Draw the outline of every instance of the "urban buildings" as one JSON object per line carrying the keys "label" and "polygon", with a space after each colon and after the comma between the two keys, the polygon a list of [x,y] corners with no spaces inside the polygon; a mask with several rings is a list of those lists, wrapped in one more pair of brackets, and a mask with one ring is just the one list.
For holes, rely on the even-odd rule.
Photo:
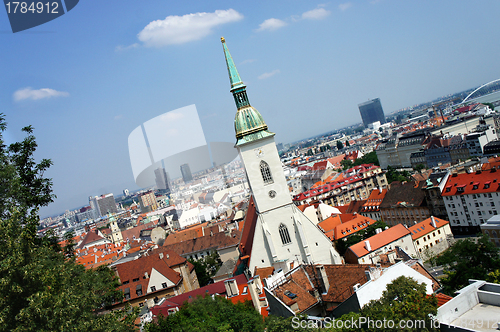
{"label": "urban buildings", "polygon": [[141,209],[141,212],[144,213],[150,212],[156,210],[157,206],[156,197],[153,191],[148,191],[150,192],[143,193],[138,196]]}
{"label": "urban buildings", "polygon": [[184,183],[188,183],[192,181],[193,179],[192,174],[190,169],[189,164],[184,164],[180,166],[180,168],[181,172]]}
{"label": "urban buildings", "polygon": [[109,192],[108,194],[99,196],[89,197],[89,201],[90,205],[94,212],[94,216],[96,219],[109,213],[116,213],[118,212],[113,194]]}
{"label": "urban buildings", "polygon": [[380,100],[381,99],[377,98],[360,104],[358,106],[362,119],[364,126],[368,128],[368,125],[378,121],[382,124],[386,123],[385,116],[381,104]]}
{"label": "urban buildings", "polygon": [[464,233],[475,234],[480,232],[480,225],[484,224],[491,217],[498,214],[498,210],[500,206],[500,199],[498,191],[497,174],[497,170],[494,168],[483,171],[479,170],[471,173],[463,173],[459,174],[455,173],[448,177],[442,193],[449,219],[451,228],[454,234],[459,234]]}
{"label": "urban buildings", "polygon": [[[165,169],[161,167],[157,168],[154,172],[155,174],[155,179],[158,191],[162,193],[170,193],[169,176]],[[189,167],[188,165],[188,169],[189,171]]]}

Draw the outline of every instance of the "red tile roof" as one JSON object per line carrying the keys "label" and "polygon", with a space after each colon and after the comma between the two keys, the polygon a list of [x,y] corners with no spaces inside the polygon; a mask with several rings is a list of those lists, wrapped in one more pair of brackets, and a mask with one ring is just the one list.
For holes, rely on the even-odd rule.
{"label": "red tile roof", "polygon": [[[367,239],[369,241],[371,248],[371,252],[376,250],[405,236],[410,234],[409,230],[401,224],[398,224],[390,228]],[[348,248],[351,251],[359,258],[363,257],[369,253],[365,246],[365,242],[362,241]]]}
{"label": "red tile roof", "polygon": [[[146,256],[143,256],[137,259],[116,265],[116,270],[122,284],[119,289],[123,291],[128,288],[130,295],[130,299],[139,298],[148,294],[154,294],[148,287],[153,268],[169,280],[175,285],[178,285],[182,279],[181,275],[170,267],[176,265],[181,260],[186,261],[184,258],[180,257],[175,252],[163,250],[154,250]],[[142,291],[142,295],[137,295],[136,290],[140,287]],[[160,258],[160,253],[163,254],[163,258]],[[159,289],[156,291],[160,291],[163,289]],[[148,277],[146,279],[146,272]]]}
{"label": "red tile roof", "polygon": [[[500,188],[498,180],[500,177],[500,172],[498,172],[494,169],[487,171],[479,171],[472,173],[462,173],[449,176],[441,196],[465,195],[469,194],[488,193],[499,192]],[[463,188],[459,192],[458,188]]]}
{"label": "red tile roof", "polygon": [[78,248],[82,248],[87,245],[89,245],[95,242],[100,241],[105,239],[96,233],[98,233],[98,231],[96,230],[94,231],[89,231],[83,240],[78,247]]}
{"label": "red tile roof", "polygon": [[[431,217],[431,218],[425,219],[425,220],[410,227],[409,230],[411,233],[413,241],[414,240],[418,239],[421,237],[426,235],[431,232],[448,224],[450,222],[436,217]],[[436,226],[435,228],[432,224],[432,218],[434,218],[434,219]]]}
{"label": "red tile roof", "polygon": [[349,221],[336,226],[334,232],[334,240],[336,240],[349,236],[358,232],[363,229],[367,228],[368,226],[373,225],[376,221],[370,218],[363,216],[359,214],[355,214],[353,219]]}

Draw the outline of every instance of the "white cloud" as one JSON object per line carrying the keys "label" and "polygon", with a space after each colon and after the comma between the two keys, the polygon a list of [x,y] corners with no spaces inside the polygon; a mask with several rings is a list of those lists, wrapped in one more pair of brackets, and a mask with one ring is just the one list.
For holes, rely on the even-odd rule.
{"label": "white cloud", "polygon": [[53,89],[48,88],[44,88],[36,90],[34,90],[30,87],[26,87],[28,88],[20,89],[14,92],[13,97],[15,101],[19,101],[27,99],[37,100],[40,99],[55,97],[65,97],[70,96],[68,92],[57,91]]}
{"label": "white cloud", "polygon": [[239,64],[244,65],[242,64],[252,63],[256,61],[256,59],[248,59],[243,61]]}
{"label": "white cloud", "polygon": [[276,74],[280,73],[281,72],[277,69],[275,70],[274,70],[270,72],[265,73],[259,76],[258,79],[266,79],[271,77],[275,75]]}
{"label": "white cloud", "polygon": [[136,48],[140,45],[137,43],[133,43],[135,44],[132,44],[128,46],[124,46],[120,45],[116,46],[115,51],[119,52],[121,51],[125,51],[131,49]]}
{"label": "white cloud", "polygon": [[303,13],[302,16],[303,19],[306,19],[319,20],[323,19],[330,15],[331,12],[323,8],[317,8]]}
{"label": "white cloud", "polygon": [[264,21],[264,22],[260,24],[258,29],[256,30],[259,31],[263,31],[267,30],[271,31],[276,30],[283,27],[287,25],[287,23],[279,19],[271,18]]}
{"label": "white cloud", "polygon": [[352,6],[352,3],[350,2],[346,2],[348,3],[343,3],[339,5],[339,9],[342,11],[346,11],[348,9]]}
{"label": "white cloud", "polygon": [[194,13],[181,16],[168,16],[163,20],[158,20],[150,22],[138,35],[139,40],[149,47],[160,47],[175,44],[181,44],[201,39],[211,33],[213,28],[219,25],[237,21],[243,19],[243,15],[232,9],[226,10],[217,10],[213,13],[208,13],[204,12],[198,13]]}
{"label": "white cloud", "polygon": [[165,113],[160,116],[161,121],[169,122],[184,118],[184,114],[180,112],[171,111],[166,113]]}

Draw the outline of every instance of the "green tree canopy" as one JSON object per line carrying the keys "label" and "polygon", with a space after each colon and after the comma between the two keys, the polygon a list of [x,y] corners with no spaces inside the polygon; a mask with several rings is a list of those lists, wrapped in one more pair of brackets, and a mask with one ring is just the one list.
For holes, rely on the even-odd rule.
{"label": "green tree canopy", "polygon": [[[416,328],[399,328],[399,321],[425,321],[425,328],[417,329],[420,331],[436,331],[439,329],[433,328],[431,321],[431,315],[437,315],[437,299],[433,296],[427,296],[425,284],[420,284],[412,278],[401,276],[388,284],[381,298],[375,301],[373,300],[362,309],[361,315],[365,317],[369,317],[373,320],[391,320],[395,322],[395,328],[384,328],[385,331],[414,331]],[[366,331],[376,331],[381,329],[373,328],[367,326]]]}
{"label": "green tree canopy", "polygon": [[339,139],[336,143],[336,146],[338,150],[339,150],[343,149],[344,145],[343,144]]}
{"label": "green tree canopy", "polygon": [[378,166],[380,166],[380,164],[377,156],[375,151],[373,151],[359,158],[354,161],[354,166],[360,165],[363,164],[374,164]]}
{"label": "green tree canopy", "polygon": [[387,167],[386,177],[389,184],[395,181],[403,182],[407,181],[406,182],[410,180],[410,174],[408,171],[404,171],[400,172],[395,169],[391,166]]}
{"label": "green tree canopy", "polygon": [[260,332],[264,331],[264,321],[259,312],[255,309],[250,301],[234,304],[228,299],[221,296],[216,296],[212,297],[208,295],[204,297],[198,297],[190,303],[186,302],[177,313],[164,317],[160,316],[157,322],[152,322],[145,325],[146,332],[203,332],[221,332],[225,331],[230,332]]}
{"label": "green tree canopy", "polygon": [[222,264],[219,254],[215,250],[211,254],[201,259],[196,260],[190,259],[188,260],[194,265],[200,288],[210,283],[212,279]]}
{"label": "green tree canopy", "polygon": [[441,281],[443,288],[443,292],[449,295],[453,295],[455,291],[461,289],[469,284],[469,279],[476,279],[485,280],[489,278],[488,274],[493,272],[500,266],[499,249],[490,241],[488,236],[481,234],[476,241],[468,238],[460,240],[456,242],[436,259],[437,263],[447,267],[445,271],[446,275]]}
{"label": "green tree canopy", "polygon": [[38,209],[53,201],[52,181],[42,176],[52,163],[49,159],[44,159],[37,163],[33,156],[37,146],[32,127],[28,126],[22,129],[27,135],[23,141],[5,146],[2,133],[7,129],[4,117],[0,113],[0,235],[0,309],[0,331],[74,331],[78,330],[97,331],[132,331],[134,315],[127,315],[122,310],[108,315],[102,312],[117,300],[121,300],[122,296],[116,289],[118,284],[113,272],[105,266],[95,270],[87,270],[72,259],[72,249],[62,250],[57,243],[58,239],[50,233],[42,237],[37,236],[37,228],[39,224]]}
{"label": "green tree canopy", "polygon": [[[425,284],[420,284],[412,278],[401,276],[388,284],[382,296],[379,300],[373,300],[362,308],[360,313],[350,313],[338,318],[338,322],[333,322],[327,330],[331,332],[358,331],[366,332],[371,331],[438,331],[431,322],[433,316],[437,315],[437,299],[433,296],[427,296]],[[425,325],[420,328],[409,328],[404,325],[408,322],[423,321]],[[385,326],[375,326],[378,320],[382,325],[385,320]],[[353,321],[357,323],[357,326],[350,325]],[[390,321],[394,322],[393,328],[389,322]]]}

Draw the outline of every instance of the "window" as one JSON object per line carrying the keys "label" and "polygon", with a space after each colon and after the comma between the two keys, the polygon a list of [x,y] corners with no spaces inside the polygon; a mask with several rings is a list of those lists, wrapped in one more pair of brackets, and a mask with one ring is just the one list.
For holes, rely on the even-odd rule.
{"label": "window", "polygon": [[283,244],[284,245],[292,242],[287,228],[284,224],[280,224],[279,228],[279,232],[281,240]]}
{"label": "window", "polygon": [[151,292],[155,292],[156,291],[156,287],[155,286],[151,286],[151,288],[150,286]]}
{"label": "window", "polygon": [[162,283],[162,288],[167,288],[167,283]]}
{"label": "window", "polygon": [[142,287],[141,285],[137,285],[136,288],[136,295],[138,296],[142,296]]}
{"label": "window", "polygon": [[124,292],[124,296],[126,300],[129,300],[130,298],[130,288],[125,288]]}
{"label": "window", "polygon": [[265,184],[269,184],[273,183],[273,181],[271,173],[269,166],[265,161],[261,161],[260,164],[260,169],[263,180]]}
{"label": "window", "polygon": [[135,282],[139,281],[139,278],[135,278],[134,280],[133,278],[133,282]]}
{"label": "window", "polygon": [[491,207],[492,206],[495,206],[495,203],[494,202],[490,202]]}

